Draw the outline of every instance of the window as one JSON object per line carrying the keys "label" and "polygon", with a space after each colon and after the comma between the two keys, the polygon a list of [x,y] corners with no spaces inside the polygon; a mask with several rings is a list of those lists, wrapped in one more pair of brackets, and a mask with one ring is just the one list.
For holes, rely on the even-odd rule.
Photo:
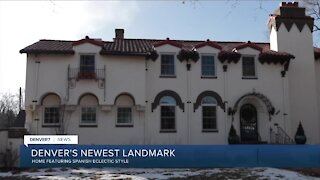
{"label": "window", "polygon": [[82,107],[81,110],[81,123],[85,123],[83,124],[90,123],[96,123],[96,108],[94,107]]}
{"label": "window", "polygon": [[115,103],[117,107],[116,127],[133,127],[133,107],[135,103],[134,102],[134,97],[130,95],[125,93],[117,96],[115,100]]}
{"label": "window", "polygon": [[43,116],[42,126],[47,127],[54,127],[59,125],[60,119],[60,98],[57,94],[51,93],[50,93],[46,95],[41,99],[41,104],[43,107]]}
{"label": "window", "polygon": [[95,56],[93,55],[80,55],[80,72],[94,72],[95,68]]}
{"label": "window", "polygon": [[174,59],[174,55],[161,55],[161,75],[166,76],[174,76],[175,74]]}
{"label": "window", "polygon": [[202,56],[201,57],[201,68],[202,76],[205,77],[212,77],[216,76],[215,67],[215,63],[214,56],[210,55],[204,55]]}
{"label": "window", "polygon": [[203,130],[217,130],[217,123],[216,112],[216,108],[217,102],[215,98],[210,96],[207,96],[203,98],[201,103],[202,105],[202,126]]}
{"label": "window", "polygon": [[243,56],[242,61],[243,77],[256,77],[255,67],[255,63],[254,59],[256,58],[252,57],[244,57]]}
{"label": "window", "polygon": [[173,131],[176,129],[175,122],[175,110],[176,102],[174,98],[170,96],[165,96],[160,99],[161,110],[161,130],[168,131],[166,130]]}
{"label": "window", "polygon": [[45,107],[44,120],[44,124],[58,124],[59,122],[60,112],[59,114],[60,108],[58,107]]}
{"label": "window", "polygon": [[118,107],[117,116],[117,124],[132,124],[132,108],[130,107]]}
{"label": "window", "polygon": [[98,98],[94,95],[89,93],[80,97],[80,98],[79,102],[81,107],[80,122],[80,127],[96,127],[97,125],[97,108],[99,103],[98,102]]}

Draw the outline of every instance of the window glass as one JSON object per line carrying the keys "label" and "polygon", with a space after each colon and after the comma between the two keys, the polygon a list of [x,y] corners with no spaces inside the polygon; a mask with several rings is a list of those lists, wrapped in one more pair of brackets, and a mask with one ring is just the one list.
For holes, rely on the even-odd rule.
{"label": "window glass", "polygon": [[81,122],[84,123],[96,123],[96,108],[94,107],[82,107],[81,112]]}
{"label": "window glass", "polygon": [[202,99],[201,103],[204,104],[217,104],[217,102],[215,98],[211,96],[206,96]]}
{"label": "window glass", "polygon": [[162,104],[166,105],[167,104],[172,105],[176,105],[176,102],[174,98],[170,96],[165,96],[160,99],[160,104]]}
{"label": "window glass", "polygon": [[95,66],[95,59],[94,55],[80,55],[80,71],[83,72],[94,72]]}
{"label": "window glass", "polygon": [[216,106],[202,106],[202,111],[203,125],[203,129],[217,129],[216,122]]}
{"label": "window glass", "polygon": [[175,75],[174,59],[174,55],[161,55],[161,75]]}
{"label": "window glass", "polygon": [[130,107],[118,107],[117,116],[117,123],[121,124],[122,123],[127,124],[132,123],[132,108]]}
{"label": "window glass", "polygon": [[165,105],[161,106],[161,129],[164,130],[174,130],[175,128],[175,106],[172,106]]}
{"label": "window glass", "polygon": [[216,130],[217,128],[216,108],[217,102],[215,98],[211,96],[205,96],[202,100],[202,126],[203,130]]}
{"label": "window glass", "polygon": [[215,65],[214,56],[207,55],[203,55],[202,57],[201,55],[201,62],[202,72],[202,76],[214,76],[216,75],[215,70]]}
{"label": "window glass", "polygon": [[44,123],[47,124],[57,124],[59,123],[59,119],[60,113],[59,114],[60,108],[58,107],[47,107],[45,108],[44,119]]}
{"label": "window glass", "polygon": [[175,130],[175,115],[176,103],[175,99],[171,96],[165,96],[160,99],[161,110],[161,130]]}
{"label": "window glass", "polygon": [[242,60],[243,76],[248,77],[252,77],[256,76],[255,69],[255,64],[254,57],[243,57]]}

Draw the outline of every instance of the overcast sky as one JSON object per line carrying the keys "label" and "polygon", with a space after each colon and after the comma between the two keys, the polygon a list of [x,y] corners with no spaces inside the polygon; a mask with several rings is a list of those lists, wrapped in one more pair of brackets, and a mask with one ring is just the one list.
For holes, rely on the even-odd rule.
{"label": "overcast sky", "polygon": [[41,39],[78,40],[88,35],[93,38],[101,38],[110,42],[114,36],[114,28],[125,28],[125,37],[130,38],[160,38],[202,40],[210,39],[215,40],[238,41],[252,41],[269,42],[267,25],[268,15],[273,12],[279,5],[280,1],[269,1],[265,2],[257,1],[201,1],[193,3],[187,2],[183,4],[182,1],[126,1],[122,2],[116,1],[46,1],[0,1],[0,93],[11,91],[12,92],[18,92],[19,87],[25,88],[26,54],[19,54],[19,50]]}

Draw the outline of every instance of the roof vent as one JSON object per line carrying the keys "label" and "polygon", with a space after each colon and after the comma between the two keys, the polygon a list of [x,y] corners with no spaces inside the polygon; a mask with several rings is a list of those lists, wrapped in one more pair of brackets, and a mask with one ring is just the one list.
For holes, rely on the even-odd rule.
{"label": "roof vent", "polygon": [[124,39],[124,29],[115,29],[115,38],[118,39]]}

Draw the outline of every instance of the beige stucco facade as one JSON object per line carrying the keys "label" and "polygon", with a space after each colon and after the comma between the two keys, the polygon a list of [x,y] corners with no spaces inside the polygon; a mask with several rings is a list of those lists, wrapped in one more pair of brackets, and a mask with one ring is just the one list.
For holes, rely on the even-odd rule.
{"label": "beige stucco facade", "polygon": [[[44,107],[57,103],[64,106],[64,134],[79,134],[79,144],[227,144],[231,123],[240,135],[240,109],[243,104],[252,104],[257,110],[257,130],[259,134],[259,141],[271,143],[271,130],[276,132],[278,127],[282,129],[293,139],[300,121],[303,125],[307,139],[307,143],[316,144],[320,142],[319,104],[320,100],[319,62],[315,60],[312,33],[306,24],[301,32],[294,23],[289,32],[283,23],[278,29],[272,27],[270,31],[270,50],[289,53],[296,57],[291,61],[288,70],[284,76],[280,73],[285,70],[283,65],[274,63],[261,63],[258,59],[261,51],[249,46],[234,50],[242,55],[237,63],[232,62],[228,63],[217,60],[221,49],[206,45],[196,49],[200,56],[199,61],[178,61],[177,56],[181,49],[169,43],[154,47],[159,55],[154,61],[148,60],[143,56],[123,55],[105,55],[100,53],[102,47],[96,44],[86,42],[72,46],[73,54],[27,53],[26,98],[25,102],[27,115],[26,126],[31,134],[56,134],[59,127],[50,127],[44,126]],[[152,107],[158,94],[166,90],[173,91],[178,94],[183,104],[183,109],[176,105],[175,118],[176,128],[175,132],[161,132],[161,124],[160,106]],[[216,106],[216,119],[217,127],[215,131],[205,132],[202,128],[202,107],[195,108],[195,104],[200,94],[207,91],[215,92],[222,100],[225,107]],[[95,68],[101,70],[103,79],[70,79],[70,69],[79,68],[81,54],[90,54],[95,56]],[[96,125],[89,127],[81,126],[81,102],[97,106],[96,117]],[[175,78],[161,78],[161,54],[174,54]],[[201,78],[201,55],[214,55],[216,78]],[[132,106],[132,125],[125,127],[117,126],[117,108],[123,106]],[[254,57],[256,77],[251,79],[243,78],[242,57]],[[85,94],[93,95],[97,98],[80,100]],[[58,96],[60,100],[50,99],[50,93]],[[271,103],[274,108],[274,112],[270,114],[270,107],[265,103]],[[189,71],[186,67],[188,62],[191,66]]]}

